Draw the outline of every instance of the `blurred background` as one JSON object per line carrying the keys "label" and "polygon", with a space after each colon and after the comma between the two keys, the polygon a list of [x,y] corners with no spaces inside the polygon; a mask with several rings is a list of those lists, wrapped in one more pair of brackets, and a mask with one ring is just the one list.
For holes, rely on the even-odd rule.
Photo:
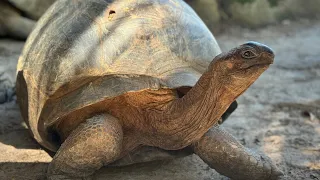
{"label": "blurred background", "polygon": [[[222,50],[226,51],[249,40],[261,42],[273,48],[276,54],[275,63],[238,99],[239,107],[223,125],[230,132],[246,147],[259,150],[264,152],[273,159],[285,174],[284,179],[320,179],[320,20],[320,0],[185,0],[196,11],[214,34]],[[19,110],[15,101],[15,73],[17,61],[24,45],[25,40],[40,17],[55,0],[0,0],[0,161],[0,179],[44,179],[47,166],[51,159],[30,137],[26,126],[22,121]],[[175,179],[179,180],[212,179],[229,179],[220,175],[211,169],[196,156],[191,156],[173,161],[159,162],[135,165],[121,168],[102,168],[96,175],[96,179],[131,179],[135,180],[152,179]]]}

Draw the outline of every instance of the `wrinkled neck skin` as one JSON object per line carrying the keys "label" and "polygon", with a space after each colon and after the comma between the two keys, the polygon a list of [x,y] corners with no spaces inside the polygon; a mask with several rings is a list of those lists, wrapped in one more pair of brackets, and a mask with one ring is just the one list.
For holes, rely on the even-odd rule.
{"label": "wrinkled neck skin", "polygon": [[217,122],[233,101],[247,89],[258,77],[247,78],[243,79],[233,78],[232,75],[224,75],[220,70],[219,64],[214,63],[210,66],[208,71],[204,73],[196,84],[186,95],[179,99],[174,100],[167,104],[158,106],[147,111],[148,118],[151,119],[152,133],[148,136],[148,140],[151,139],[146,145],[156,146],[168,150],[175,150],[183,148],[198,140]]}

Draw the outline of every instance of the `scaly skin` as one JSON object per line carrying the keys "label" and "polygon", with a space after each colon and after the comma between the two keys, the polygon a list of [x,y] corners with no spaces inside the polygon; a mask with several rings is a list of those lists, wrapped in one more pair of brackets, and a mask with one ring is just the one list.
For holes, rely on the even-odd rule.
{"label": "scaly skin", "polygon": [[208,164],[212,168],[213,168],[218,172],[227,176],[233,179],[246,180],[259,180],[263,179],[270,180],[274,180],[283,174],[277,169],[277,167],[271,162],[270,158],[261,153],[256,153],[251,150],[247,149],[243,146],[231,135],[225,131],[217,125],[212,128],[197,142],[193,146],[195,154],[196,154]]}
{"label": "scaly skin", "polygon": [[[230,135],[216,125],[223,114],[234,101],[240,95],[264,72],[273,61],[274,55],[270,48],[258,43],[250,42],[216,57],[194,87],[182,98],[178,98],[171,90],[145,91],[128,94],[114,101],[100,102],[107,103],[103,107],[108,110],[108,114],[93,117],[84,121],[69,134],[63,131],[67,119],[58,127],[66,138],[49,167],[48,172],[49,179],[84,178],[89,176],[102,166],[109,164],[124,157],[138,146],[152,146],[166,150],[179,150],[190,147],[210,166],[222,174],[235,179],[276,179],[282,174],[267,156],[261,154],[257,154],[245,148]],[[82,114],[75,114],[69,117],[74,119],[82,117]],[[88,108],[93,110],[100,106],[92,106]],[[93,113],[87,110],[83,113]]]}

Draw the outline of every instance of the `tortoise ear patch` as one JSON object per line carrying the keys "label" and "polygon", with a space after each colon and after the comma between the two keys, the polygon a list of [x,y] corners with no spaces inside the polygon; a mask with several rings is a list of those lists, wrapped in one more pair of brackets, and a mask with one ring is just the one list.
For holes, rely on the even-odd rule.
{"label": "tortoise ear patch", "polygon": [[232,69],[234,65],[233,63],[229,62],[227,64],[227,68]]}

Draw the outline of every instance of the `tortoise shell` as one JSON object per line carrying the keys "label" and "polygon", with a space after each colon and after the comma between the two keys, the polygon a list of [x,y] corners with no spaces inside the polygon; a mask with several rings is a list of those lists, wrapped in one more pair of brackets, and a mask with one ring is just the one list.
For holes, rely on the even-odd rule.
{"label": "tortoise shell", "polygon": [[150,89],[189,87],[194,86],[213,58],[222,52],[219,47],[213,35],[194,11],[184,2],[180,0],[141,0],[137,1],[119,0],[88,0],[84,1],[72,0],[58,0],[43,16],[28,39],[18,63],[17,74],[17,92],[23,118],[27,123],[34,137],[41,145],[50,150],[55,151],[57,147],[49,130],[60,118],[82,108],[125,93]]}

